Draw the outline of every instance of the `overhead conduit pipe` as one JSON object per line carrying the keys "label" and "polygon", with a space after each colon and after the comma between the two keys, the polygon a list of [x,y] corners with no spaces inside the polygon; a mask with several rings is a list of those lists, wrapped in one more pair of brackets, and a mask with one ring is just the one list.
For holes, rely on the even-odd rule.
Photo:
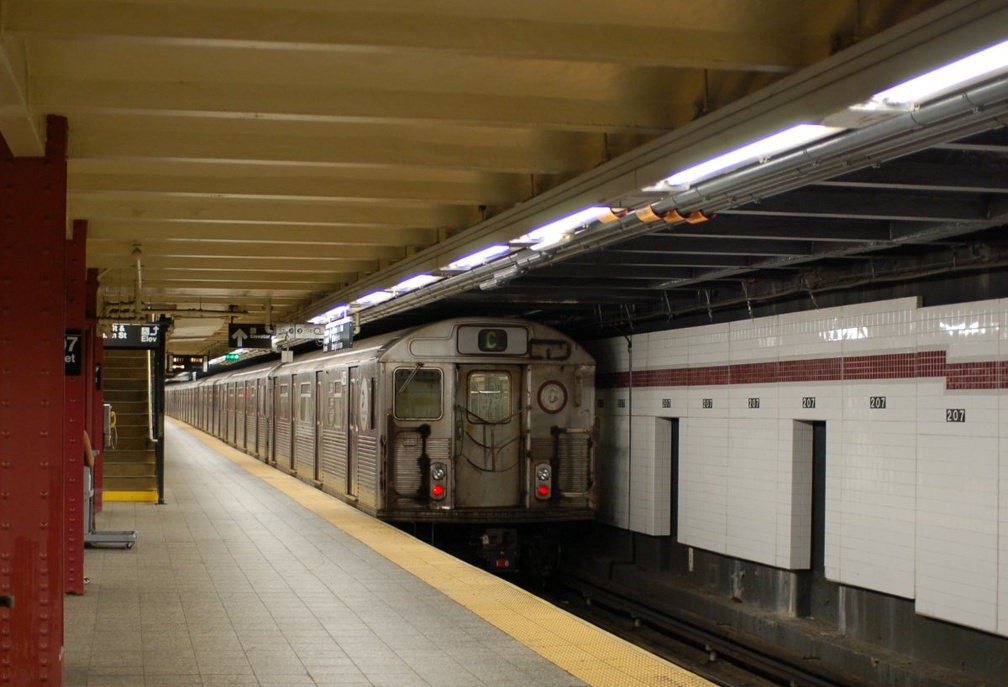
{"label": "overhead conduit pipe", "polygon": [[698,211],[706,216],[816,182],[916,152],[938,143],[1008,125],[1008,74],[985,83],[936,99],[913,110],[897,114],[871,125],[837,134],[830,138],[718,176],[629,212],[611,222],[594,222],[564,243],[545,251],[524,250],[364,310],[357,315],[360,323],[371,322],[473,289],[503,270],[511,272],[516,276],[530,270],[651,233],[660,222],[666,225],[689,221]]}
{"label": "overhead conduit pipe", "polygon": [[134,316],[139,317],[142,312],[142,251],[140,245],[134,245],[132,252],[132,256],[135,263],[136,273],[134,297]]}

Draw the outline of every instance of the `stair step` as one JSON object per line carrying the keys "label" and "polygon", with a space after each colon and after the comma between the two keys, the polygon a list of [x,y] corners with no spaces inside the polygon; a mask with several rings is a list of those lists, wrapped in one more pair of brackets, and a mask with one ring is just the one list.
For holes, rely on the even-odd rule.
{"label": "stair step", "polygon": [[103,483],[104,492],[127,491],[157,491],[157,482],[155,477],[114,477],[104,476]]}
{"label": "stair step", "polygon": [[104,479],[115,478],[127,478],[150,477],[155,475],[155,463],[137,462],[131,463],[107,463],[103,465],[103,469]]}

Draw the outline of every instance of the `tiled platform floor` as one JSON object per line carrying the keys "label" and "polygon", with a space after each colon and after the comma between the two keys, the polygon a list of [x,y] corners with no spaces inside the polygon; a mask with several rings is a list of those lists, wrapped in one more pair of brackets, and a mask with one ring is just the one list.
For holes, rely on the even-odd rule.
{"label": "tiled platform floor", "polygon": [[[669,685],[697,683],[691,680],[670,679],[671,670],[651,667],[652,657],[606,648],[611,658],[599,660],[548,635],[544,642],[589,670],[568,672],[508,634],[457,601],[386,558],[388,551],[424,551],[413,566],[438,572],[469,567],[435,557],[445,556],[406,537],[407,543],[387,544],[384,556],[290,497],[309,502],[315,498],[366,528],[386,527],[300,483],[170,421],[166,445],[166,505],[110,503],[99,516],[99,530],[139,530],[137,545],[131,550],[116,548],[87,549],[86,572],[91,581],[85,595],[65,598],[65,686],[308,685],[473,686],[584,685],[572,672],[591,676],[596,665],[605,669],[593,684],[650,684],[628,678],[613,665],[624,663]],[[518,595],[493,577],[476,570],[478,577],[461,596],[508,613],[492,594]],[[527,617],[504,619],[517,625],[557,623],[537,607]]]}

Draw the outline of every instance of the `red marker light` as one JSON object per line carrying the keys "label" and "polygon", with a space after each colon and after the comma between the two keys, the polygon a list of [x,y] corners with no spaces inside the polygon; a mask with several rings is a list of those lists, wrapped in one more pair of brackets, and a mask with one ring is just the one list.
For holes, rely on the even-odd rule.
{"label": "red marker light", "polygon": [[550,492],[550,487],[544,484],[538,486],[537,490],[539,497],[545,497],[549,496]]}
{"label": "red marker light", "polygon": [[431,488],[431,493],[434,497],[439,498],[443,496],[445,492],[445,487],[440,484],[434,484]]}

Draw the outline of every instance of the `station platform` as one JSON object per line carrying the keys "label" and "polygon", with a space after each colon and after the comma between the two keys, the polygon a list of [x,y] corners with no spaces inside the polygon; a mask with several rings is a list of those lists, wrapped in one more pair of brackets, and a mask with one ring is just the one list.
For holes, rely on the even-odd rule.
{"label": "station platform", "polygon": [[544,602],[501,579],[455,559],[185,425],[166,421],[166,504],[110,502],[98,517],[99,528],[139,532],[134,548],[89,548],[85,555],[85,573],[90,579],[84,596],[66,596],[64,684],[72,687],[141,686],[436,685],[440,687],[484,685],[503,687],[597,685],[687,687],[712,684]]}

